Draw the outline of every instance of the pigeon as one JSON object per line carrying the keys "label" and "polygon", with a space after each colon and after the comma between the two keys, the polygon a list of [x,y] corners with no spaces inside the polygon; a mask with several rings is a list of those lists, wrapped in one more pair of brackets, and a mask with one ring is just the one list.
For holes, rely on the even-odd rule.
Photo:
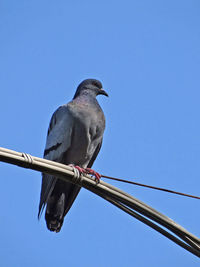
{"label": "pigeon", "polygon": [[[86,79],[80,83],[73,98],[70,102],[59,107],[52,116],[49,126],[47,135],[46,146],[44,152],[44,158],[50,160],[65,164],[76,166],[79,171],[87,168],[92,171],[91,174],[96,174],[91,168],[101,148],[105,126],[105,119],[104,114],[96,98],[97,95],[109,96],[103,89],[101,82],[95,79]],[[39,219],[46,206],[45,217],[47,227],[50,231],[59,232],[63,224],[64,218],[68,212],[80,190],[80,186],[73,184],[69,182],[65,182],[52,175],[43,173],[39,207],[38,217]]]}

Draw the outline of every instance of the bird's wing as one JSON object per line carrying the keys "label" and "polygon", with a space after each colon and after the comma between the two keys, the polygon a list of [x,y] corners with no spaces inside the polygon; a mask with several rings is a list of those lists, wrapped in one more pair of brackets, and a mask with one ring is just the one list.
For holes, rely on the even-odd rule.
{"label": "bird's wing", "polygon": [[[62,162],[63,154],[67,152],[71,144],[72,135],[73,129],[73,118],[68,109],[67,105],[63,105],[56,110],[51,119],[48,131],[46,145],[44,153],[44,158],[50,160],[58,162]],[[54,176],[43,173],[42,176],[42,184],[40,200],[39,208],[38,217],[39,218],[54,188],[55,184],[57,180]]]}
{"label": "bird's wing", "polygon": [[89,162],[87,167],[90,168],[91,168],[100,150],[102,145],[103,137],[100,142],[97,146],[95,151],[90,161],[91,162]]}

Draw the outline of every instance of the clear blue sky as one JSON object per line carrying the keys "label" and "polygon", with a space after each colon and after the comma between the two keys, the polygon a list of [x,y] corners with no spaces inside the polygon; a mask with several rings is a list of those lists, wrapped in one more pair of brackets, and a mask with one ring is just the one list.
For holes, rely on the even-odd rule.
{"label": "clear blue sky", "polygon": [[[118,177],[134,179],[139,182],[173,189],[192,194],[200,195],[200,49],[200,1],[163,1],[149,0],[133,1],[90,1],[86,0],[54,1],[28,1],[0,0],[0,47],[1,129],[0,134],[1,146],[37,156],[42,156],[50,117],[58,106],[71,100],[78,84],[85,78],[97,78],[101,80],[110,97],[98,97],[106,116],[107,122],[103,147],[93,167],[101,173]],[[199,260],[161,235],[84,189],[80,193],[66,219],[62,231],[58,234],[47,231],[43,216],[39,223],[37,217],[41,179],[40,173],[0,162],[1,183],[0,192],[1,213],[0,218],[0,256],[1,266],[8,267],[40,266],[105,267],[137,266],[138,267],[199,266]],[[200,236],[200,201],[127,185],[112,183],[172,218],[195,235]]]}

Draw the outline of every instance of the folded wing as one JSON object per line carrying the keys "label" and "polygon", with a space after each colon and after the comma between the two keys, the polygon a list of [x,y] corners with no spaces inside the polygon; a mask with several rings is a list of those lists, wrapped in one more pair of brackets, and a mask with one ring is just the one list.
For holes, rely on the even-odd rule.
{"label": "folded wing", "polygon": [[[46,144],[44,154],[44,159],[52,160],[58,162],[63,163],[63,156],[71,146],[72,139],[73,125],[73,119],[67,107],[67,105],[63,105],[56,110],[51,119],[48,131]],[[46,174],[42,173],[42,184],[40,200],[39,208],[38,217],[40,217],[43,210],[48,201],[49,198],[56,184],[57,178],[51,175]]]}

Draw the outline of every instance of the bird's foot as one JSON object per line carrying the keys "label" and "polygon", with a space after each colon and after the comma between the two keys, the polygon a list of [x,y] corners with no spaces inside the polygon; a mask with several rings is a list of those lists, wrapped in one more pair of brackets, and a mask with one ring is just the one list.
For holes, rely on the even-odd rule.
{"label": "bird's foot", "polygon": [[90,168],[83,168],[77,165],[73,166],[75,165],[69,164],[78,170],[80,174],[89,174],[95,177],[96,182],[99,183],[101,176],[102,175]]}
{"label": "bird's foot", "polygon": [[86,173],[85,169],[79,166],[71,164],[68,165],[71,166],[73,168],[77,169],[80,175]]}
{"label": "bird's foot", "polygon": [[80,172],[80,174],[86,173],[85,169],[81,167],[76,165],[77,166],[73,166]]}
{"label": "bird's foot", "polygon": [[100,174],[92,169],[90,168],[86,168],[85,170],[87,174],[90,174],[95,177],[96,182],[99,183],[100,182],[101,174]]}

